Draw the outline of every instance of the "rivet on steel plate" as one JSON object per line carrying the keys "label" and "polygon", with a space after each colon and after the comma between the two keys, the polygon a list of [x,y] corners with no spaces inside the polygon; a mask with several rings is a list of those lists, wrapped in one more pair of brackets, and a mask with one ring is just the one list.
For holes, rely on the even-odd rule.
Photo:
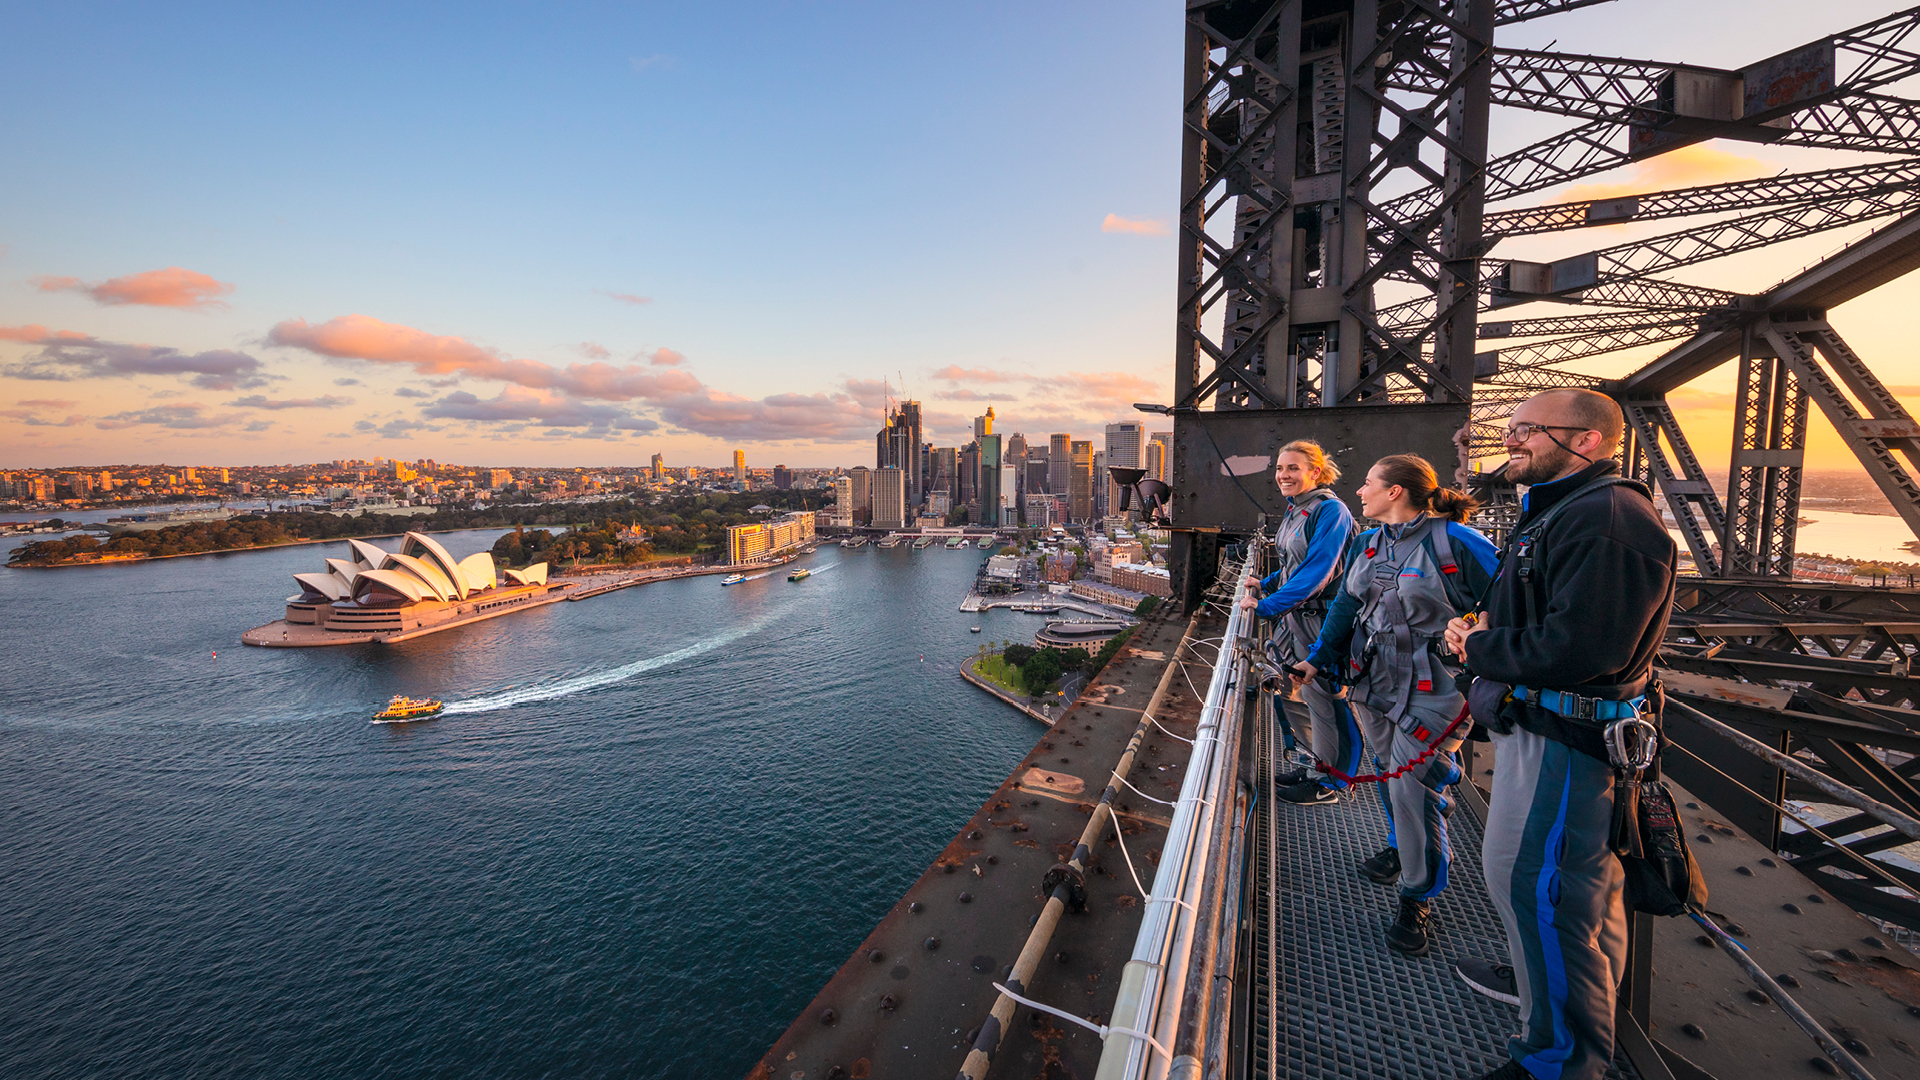
{"label": "rivet on steel plate", "polygon": [[879,963],[884,959],[882,951],[878,949],[872,949],[868,954],[868,959],[870,963]]}
{"label": "rivet on steel plate", "polygon": [[971,893],[962,891],[959,895],[958,899],[960,903],[965,904],[970,903],[972,899]]}
{"label": "rivet on steel plate", "polygon": [[897,1008],[898,1002],[894,995],[889,994],[883,996],[880,1000],[880,1008],[884,1011],[891,1011]]}
{"label": "rivet on steel plate", "polygon": [[936,937],[928,937],[925,942],[925,948],[929,951],[937,951],[940,946],[940,940]]}
{"label": "rivet on steel plate", "polygon": [[825,1008],[819,1015],[820,1023],[827,1025],[832,1025],[837,1020],[837,1013],[831,1008]]}

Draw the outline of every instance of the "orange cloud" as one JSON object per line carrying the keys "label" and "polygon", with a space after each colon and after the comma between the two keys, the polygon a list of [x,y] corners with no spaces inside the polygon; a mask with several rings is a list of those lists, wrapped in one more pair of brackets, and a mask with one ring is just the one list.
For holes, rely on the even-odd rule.
{"label": "orange cloud", "polygon": [[932,373],[934,378],[947,381],[984,382],[1005,382],[1016,381],[1031,377],[1020,373],[978,368],[963,368],[957,365],[950,365]]}
{"label": "orange cloud", "polygon": [[685,355],[668,348],[662,347],[653,351],[649,356],[650,361],[653,365],[662,366],[676,366],[684,363],[686,359]]}
{"label": "orange cloud", "polygon": [[302,319],[282,321],[271,329],[267,339],[274,345],[301,349],[333,358],[408,365],[421,375],[455,375],[506,382],[537,389],[552,389],[578,397],[620,401],[638,398],[658,400],[701,391],[704,386],[690,374],[674,370],[656,371],[634,366],[617,367],[606,363],[571,364],[563,368],[535,361],[505,357],[498,352],[454,336],[439,335],[357,314],[335,318],[314,327]]}
{"label": "orange cloud", "polygon": [[37,324],[29,324],[15,327],[0,326],[0,341],[10,341],[37,344],[42,344],[58,341],[83,341],[89,339],[89,335],[72,331],[49,331],[45,326]]}
{"label": "orange cloud", "polygon": [[87,284],[74,277],[44,276],[34,280],[41,292],[73,291],[87,294],[99,304],[168,307],[192,310],[208,310],[227,306],[219,298],[233,291],[234,285],[221,282],[207,275],[176,266],[119,277],[95,284]]}
{"label": "orange cloud", "polygon": [[1555,195],[1554,203],[1606,199],[1686,187],[1716,184],[1757,178],[1777,171],[1777,167],[1759,159],[1722,150],[1708,144],[1695,144],[1635,164],[1626,178],[1617,182],[1574,185]]}
{"label": "orange cloud", "polygon": [[74,407],[79,403],[71,400],[57,399],[27,399],[16,403],[22,406],[41,408],[52,408],[57,409]]}
{"label": "orange cloud", "polygon": [[1102,233],[1113,233],[1143,235],[1167,235],[1169,230],[1166,222],[1162,221],[1142,219],[1129,219],[1110,213],[1102,220],[1101,229]]}

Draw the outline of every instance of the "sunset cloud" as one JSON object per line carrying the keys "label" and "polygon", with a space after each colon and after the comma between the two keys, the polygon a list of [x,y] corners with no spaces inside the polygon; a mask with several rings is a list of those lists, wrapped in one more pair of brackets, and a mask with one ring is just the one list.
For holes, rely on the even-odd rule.
{"label": "sunset cloud", "polygon": [[27,407],[60,409],[73,407],[77,405],[77,401],[61,399],[26,399],[17,403],[21,406]]}
{"label": "sunset cloud", "polygon": [[28,324],[20,326],[0,326],[0,341],[22,342],[32,344],[45,344],[56,341],[82,341],[89,340],[90,336],[83,333],[72,331],[50,331],[45,326],[37,324]]}
{"label": "sunset cloud", "polygon": [[658,366],[676,366],[686,362],[686,356],[672,349],[661,347],[648,354],[648,358],[651,364]]}
{"label": "sunset cloud", "polygon": [[173,403],[113,414],[98,420],[95,426],[103,430],[116,430],[140,426],[152,426],[181,431],[202,430],[229,427],[243,418],[231,414],[225,415],[211,413],[206,405],[198,403]]}
{"label": "sunset cloud", "polygon": [[260,395],[251,395],[227,403],[228,406],[279,411],[291,409],[332,408],[353,404],[354,398],[332,395],[326,395],[316,398],[304,398],[272,400]]}
{"label": "sunset cloud", "polygon": [[652,298],[629,293],[624,293],[605,290],[596,290],[602,295],[621,303],[636,306],[645,305],[652,303]]}
{"label": "sunset cloud", "polygon": [[283,321],[272,328],[267,338],[272,345],[299,349],[334,358],[406,365],[422,375],[455,375],[511,383],[533,389],[548,389],[583,398],[618,401],[638,399],[661,400],[703,389],[697,378],[678,370],[656,371],[634,366],[617,367],[603,362],[569,365],[563,368],[531,360],[510,358],[459,337],[439,335],[357,314],[339,317],[313,327],[301,319]]}
{"label": "sunset cloud", "polygon": [[932,378],[954,382],[995,383],[1023,380],[1031,377],[1024,373],[1002,371],[982,368],[964,368],[957,365],[949,365],[934,372]]}
{"label": "sunset cloud", "polygon": [[1101,232],[1106,233],[1161,236],[1169,234],[1167,222],[1157,220],[1125,218],[1109,212],[1101,223]]}
{"label": "sunset cloud", "polygon": [[[218,391],[263,387],[271,380],[260,361],[247,354],[230,350],[215,350],[190,354],[168,347],[109,342],[66,332],[47,334],[42,327],[0,328],[6,340],[25,341],[43,347],[20,363],[0,367],[0,375],[28,380],[68,382],[81,379],[151,375],[182,376],[193,386]],[[16,334],[11,331],[40,331],[38,336]]]}
{"label": "sunset cloud", "polygon": [[607,431],[654,431],[660,424],[615,406],[582,402],[551,394],[509,386],[493,399],[483,399],[464,391],[457,391],[426,407],[422,415],[434,418],[489,422],[527,422],[553,427],[582,427]]}
{"label": "sunset cloud", "polygon": [[1650,158],[1635,164],[1621,181],[1574,185],[1553,196],[1554,203],[1607,199],[1685,187],[1708,185],[1758,178],[1778,171],[1778,167],[1759,159],[1727,151],[1710,144],[1695,144]]}
{"label": "sunset cloud", "polygon": [[42,292],[74,291],[87,295],[99,304],[166,307],[190,310],[211,310],[228,306],[220,298],[232,292],[235,286],[217,280],[207,275],[176,266],[124,276],[90,284],[73,277],[45,276],[35,279],[34,284]]}
{"label": "sunset cloud", "polygon": [[591,359],[602,360],[610,358],[611,353],[604,345],[589,341],[578,344],[576,348],[581,354]]}

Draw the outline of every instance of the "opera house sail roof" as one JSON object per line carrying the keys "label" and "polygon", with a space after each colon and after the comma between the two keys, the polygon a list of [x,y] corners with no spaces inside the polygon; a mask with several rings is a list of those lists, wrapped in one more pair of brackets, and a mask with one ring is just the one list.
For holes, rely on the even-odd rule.
{"label": "opera house sail roof", "polygon": [[[501,586],[490,552],[483,551],[458,560],[433,538],[416,531],[404,535],[399,552],[389,552],[365,540],[348,540],[351,559],[327,558],[325,571],[293,574],[302,594],[289,601],[308,604],[344,602],[363,606],[463,601]],[[547,581],[547,564],[540,563],[523,570],[504,570],[507,586],[544,585]]]}

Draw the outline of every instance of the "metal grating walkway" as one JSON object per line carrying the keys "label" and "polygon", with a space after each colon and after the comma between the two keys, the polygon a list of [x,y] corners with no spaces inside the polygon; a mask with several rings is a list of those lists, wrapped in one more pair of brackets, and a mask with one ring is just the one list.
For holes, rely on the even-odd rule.
{"label": "metal grating walkway", "polygon": [[[1256,1008],[1271,1003],[1272,1057],[1266,1062],[1267,1024],[1256,1018],[1254,1074],[1298,1080],[1329,1078],[1476,1078],[1503,1063],[1506,1037],[1518,1027],[1518,1010],[1472,992],[1453,974],[1452,960],[1466,955],[1505,959],[1505,938],[1480,874],[1482,828],[1458,798],[1450,826],[1454,855],[1448,887],[1434,903],[1433,950],[1426,958],[1409,959],[1388,951],[1382,935],[1397,911],[1397,891],[1359,876],[1356,865],[1386,845],[1386,821],[1378,796],[1369,784],[1334,807],[1299,807],[1266,797],[1272,873],[1272,982]],[[1632,1080],[1638,1076],[1621,1057],[1608,1077]],[[1268,949],[1268,941],[1253,942],[1256,955]],[[1269,882],[1255,885],[1264,902]]]}

